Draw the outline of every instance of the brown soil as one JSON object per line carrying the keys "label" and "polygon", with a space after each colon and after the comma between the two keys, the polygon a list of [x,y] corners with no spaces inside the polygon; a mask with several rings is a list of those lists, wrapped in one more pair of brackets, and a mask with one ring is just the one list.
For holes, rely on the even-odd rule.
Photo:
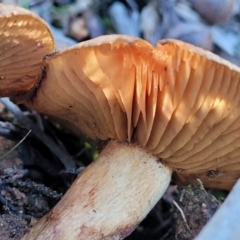
{"label": "brown soil", "polygon": [[220,203],[214,196],[206,191],[203,187],[199,181],[194,187],[182,188],[178,197],[178,199],[175,203],[175,210],[173,216],[175,232],[175,239],[182,240],[189,240],[194,239],[210,219],[219,207]]}

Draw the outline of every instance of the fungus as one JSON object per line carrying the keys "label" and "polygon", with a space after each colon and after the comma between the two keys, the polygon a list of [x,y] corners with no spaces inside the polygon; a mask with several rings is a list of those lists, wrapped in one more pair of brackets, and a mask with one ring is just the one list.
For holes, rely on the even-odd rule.
{"label": "fungus", "polygon": [[[240,85],[238,68],[209,52],[176,40],[167,40],[160,42],[155,48],[143,40],[127,36],[115,35],[101,37],[81,43],[75,46],[48,56],[43,62],[47,77],[41,80],[40,87],[32,100],[24,103],[28,106],[46,114],[65,120],[68,125],[92,139],[110,140],[107,146],[100,155],[77,179],[56,207],[38,222],[26,239],[60,239],[97,239],[121,239],[128,235],[146,215],[160,198],[169,184],[173,170],[181,181],[195,180],[197,176],[208,186],[220,188],[230,188],[240,175],[238,168],[239,136],[239,97]],[[218,176],[210,177],[210,171],[219,172]]]}
{"label": "fungus", "polygon": [[[142,39],[121,35],[108,35],[81,43],[62,51],[49,54],[44,58],[40,67],[45,74],[40,73],[34,85],[30,90],[31,94],[24,98],[17,94],[20,89],[12,90],[27,106],[45,114],[58,118],[69,128],[94,140],[108,141],[107,145],[96,160],[92,163],[79,175],[70,188],[57,205],[35,225],[23,239],[59,239],[89,239],[93,240],[106,239],[123,239],[137,226],[161,197],[169,184],[172,173],[182,182],[190,182],[200,177],[205,186],[230,189],[240,175],[240,170],[238,161],[240,153],[240,133],[239,108],[240,72],[239,68],[209,52],[180,41],[172,40],[161,41],[154,47]],[[4,87],[0,78],[0,89]],[[27,73],[23,73],[22,82]]]}
{"label": "fungus", "polygon": [[41,66],[43,58],[49,53],[54,50],[54,46],[53,37],[46,23],[39,17],[35,14],[22,8],[10,5],[0,4],[0,78],[1,82],[0,87],[0,96],[18,97],[18,99],[28,93],[35,83],[37,78],[40,76],[42,71]]}

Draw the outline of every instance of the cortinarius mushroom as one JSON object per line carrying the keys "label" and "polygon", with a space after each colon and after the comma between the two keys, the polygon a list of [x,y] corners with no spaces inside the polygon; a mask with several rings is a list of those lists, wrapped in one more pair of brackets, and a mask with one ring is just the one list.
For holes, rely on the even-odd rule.
{"label": "cortinarius mushroom", "polygon": [[46,23],[41,18],[29,11],[19,7],[2,4],[0,2],[0,81],[1,79],[0,92],[1,96],[21,97],[29,93],[30,89],[32,89],[36,82],[36,80],[41,74],[42,70],[41,68],[43,59],[46,55],[54,50],[54,46],[53,37]]}
{"label": "cortinarius mushroom", "polygon": [[[128,235],[146,215],[161,197],[169,184],[173,170],[177,178],[183,182],[190,182],[199,177],[206,186],[230,189],[240,175],[239,159],[240,151],[240,130],[239,111],[240,72],[239,68],[209,52],[179,41],[169,40],[161,41],[154,47],[142,39],[120,35],[109,35],[84,42],[68,49],[47,55],[39,68],[39,74],[29,90],[30,94],[22,96],[21,89],[13,87],[5,91],[5,79],[1,79],[0,86],[2,96],[16,96],[28,106],[41,112],[60,119],[69,127],[95,140],[110,140],[98,158],[81,173],[59,203],[43,218],[42,218],[23,239],[85,239],[97,240],[102,239],[122,239]],[[28,73],[12,78],[9,85],[13,82],[23,82]],[[4,66],[4,58],[0,54],[0,67]],[[12,55],[9,59],[9,64],[16,58]],[[51,34],[48,42],[52,44]]]}

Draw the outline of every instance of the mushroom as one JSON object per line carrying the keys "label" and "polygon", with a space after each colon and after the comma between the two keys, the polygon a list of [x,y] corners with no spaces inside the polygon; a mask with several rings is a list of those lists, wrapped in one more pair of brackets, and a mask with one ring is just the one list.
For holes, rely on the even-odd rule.
{"label": "mushroom", "polygon": [[1,79],[0,92],[1,96],[21,97],[29,93],[30,89],[32,89],[37,79],[41,74],[42,71],[41,66],[43,58],[49,53],[54,50],[54,43],[52,35],[47,24],[39,17],[33,13],[20,7],[3,4],[0,3],[0,50],[1,48],[0,57],[0,81]]}
{"label": "mushroom", "polygon": [[[230,189],[240,175],[239,161],[240,147],[239,95],[240,85],[240,69],[228,62],[209,52],[177,40],[162,40],[155,47],[141,39],[123,35],[108,35],[84,42],[64,50],[47,55],[42,62],[39,75],[29,92],[21,96],[21,89],[12,86],[11,91],[4,92],[5,86],[0,78],[1,96],[14,96],[28,106],[40,112],[57,118],[76,133],[80,133],[94,140],[106,141],[107,145],[96,160],[87,167],[77,178],[58,204],[36,224],[22,240],[71,239],[89,239],[93,240],[106,239],[122,239],[131,233],[161,197],[170,183],[172,172],[178,181],[189,183],[200,177],[205,186]],[[25,74],[19,78],[14,78],[15,82],[24,81]],[[5,60],[0,59],[0,68]]]}
{"label": "mushroom", "polygon": [[69,235],[73,239],[121,239],[128,235],[147,214],[165,191],[170,181],[173,170],[180,180],[188,182],[200,178],[206,186],[230,189],[240,174],[238,166],[239,138],[239,108],[240,72],[238,68],[211,53],[176,40],[167,40],[159,42],[156,48],[141,39],[119,35],[105,36],[81,43],[75,46],[48,56],[43,62],[46,75],[36,93],[26,105],[46,114],[65,120],[66,124],[94,140],[110,140],[106,147],[95,161],[80,175],[56,207],[41,219],[25,239],[69,239]]}

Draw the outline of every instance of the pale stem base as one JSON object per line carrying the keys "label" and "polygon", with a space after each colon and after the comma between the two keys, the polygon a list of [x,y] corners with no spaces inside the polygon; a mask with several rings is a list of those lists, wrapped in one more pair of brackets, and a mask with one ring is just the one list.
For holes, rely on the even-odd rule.
{"label": "pale stem base", "polygon": [[146,216],[164,193],[170,182],[171,176],[171,169],[167,166],[161,163],[158,159],[136,145],[132,145],[125,143],[119,143],[115,141],[111,141],[95,161],[91,164],[79,175],[70,188],[58,204],[33,227],[29,234],[25,235],[22,240],[85,240],[89,239],[94,240],[98,240],[102,239],[109,240],[117,240],[122,239],[129,235]]}

